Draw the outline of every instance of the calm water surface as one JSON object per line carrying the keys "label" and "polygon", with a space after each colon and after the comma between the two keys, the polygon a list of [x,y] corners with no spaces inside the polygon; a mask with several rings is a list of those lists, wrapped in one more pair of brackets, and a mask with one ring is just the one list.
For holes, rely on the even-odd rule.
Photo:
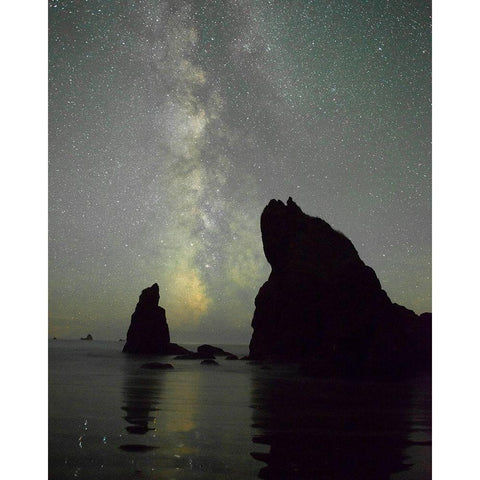
{"label": "calm water surface", "polygon": [[[175,360],[171,357],[133,357],[121,353],[123,342],[58,341],[49,342],[49,479],[250,479],[261,478],[284,479],[374,479],[410,480],[431,478],[431,411],[430,378],[420,378],[407,382],[356,382],[319,380],[298,375],[293,367],[259,365],[243,361],[228,361],[218,356],[219,366],[201,365],[199,360]],[[139,368],[147,361],[162,361],[175,365],[173,370],[162,371]],[[248,346],[222,346],[227,350],[240,355],[247,354]]]}

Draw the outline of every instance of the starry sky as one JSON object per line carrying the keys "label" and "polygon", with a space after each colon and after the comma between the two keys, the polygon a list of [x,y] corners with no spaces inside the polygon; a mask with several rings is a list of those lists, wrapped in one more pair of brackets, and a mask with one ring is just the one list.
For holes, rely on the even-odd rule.
{"label": "starry sky", "polygon": [[165,308],[173,342],[249,343],[255,296],[271,271],[262,250],[259,217],[268,200],[293,198],[304,212],[324,219],[351,239],[364,262],[374,268],[390,299],[418,312],[431,311],[431,6],[429,1],[307,0],[142,1],[50,0],[48,25],[49,129],[49,336],[76,338],[91,333],[95,339],[124,339],[140,290],[157,282],[160,288],[160,304]]}

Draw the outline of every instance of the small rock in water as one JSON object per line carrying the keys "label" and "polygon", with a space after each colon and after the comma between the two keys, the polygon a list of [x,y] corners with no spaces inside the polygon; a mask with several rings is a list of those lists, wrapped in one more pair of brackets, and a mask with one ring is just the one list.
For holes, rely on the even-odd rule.
{"label": "small rock in water", "polygon": [[180,355],[179,355],[173,358],[176,360],[189,360],[208,359],[215,359],[214,355],[213,354],[205,353],[193,352],[188,354]]}
{"label": "small rock in water", "polygon": [[226,352],[221,348],[213,346],[207,344],[201,345],[196,349],[199,354],[208,355],[210,355],[215,356],[213,355],[222,356],[228,356],[233,355],[229,352]]}
{"label": "small rock in water", "polygon": [[220,365],[214,360],[210,359],[206,359],[201,362],[201,364],[208,365]]}
{"label": "small rock in water", "polygon": [[168,363],[150,362],[151,363],[146,363],[142,365],[141,364],[141,368],[150,369],[160,369],[164,370],[168,369],[172,369],[174,368],[173,365],[172,365]]}

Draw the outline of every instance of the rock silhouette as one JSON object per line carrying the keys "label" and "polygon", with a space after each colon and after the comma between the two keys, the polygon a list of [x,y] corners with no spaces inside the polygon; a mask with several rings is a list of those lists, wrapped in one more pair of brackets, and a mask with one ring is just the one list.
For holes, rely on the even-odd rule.
{"label": "rock silhouette", "polygon": [[206,360],[202,360],[201,364],[206,365],[219,365],[217,361],[213,359],[204,359]]}
{"label": "rock silhouette", "polygon": [[363,263],[351,241],[320,218],[308,216],[289,198],[286,205],[278,200],[271,200],[261,215],[261,230],[265,255],[272,268],[268,281],[261,287],[255,300],[256,307],[252,321],[253,333],[250,344],[250,360],[272,359],[303,361],[306,371],[318,374],[356,375],[361,374],[388,375],[410,373],[431,368],[431,313],[426,313],[419,316],[406,308],[393,303],[382,289],[374,270]]}
{"label": "rock silhouette", "polygon": [[197,347],[197,353],[202,354],[216,356],[228,356],[233,355],[229,352],[225,352],[222,348],[213,346],[206,344],[204,344]]}
{"label": "rock silhouette", "polygon": [[[393,381],[372,381],[368,379],[349,381],[342,379],[310,378],[292,373],[278,377],[265,375],[262,370],[254,369],[253,374],[251,402],[252,410],[253,444],[263,446],[251,452],[252,457],[260,461],[258,478],[281,480],[326,480],[386,480],[392,477],[392,473],[406,472],[405,478],[431,479],[431,403],[430,384],[426,384],[422,377]],[[414,474],[408,471],[412,466],[404,450],[413,446],[422,461]],[[413,405],[422,412],[413,423],[411,415]]]}
{"label": "rock silhouette", "polygon": [[126,343],[123,349],[123,353],[146,354],[183,354],[190,353],[188,350],[176,344],[170,342],[170,337],[169,330],[164,309],[158,305],[160,296],[158,284],[156,283],[150,287],[143,290],[140,296],[134,312],[131,318],[131,323],[128,330]]}
{"label": "rock silhouette", "polygon": [[141,368],[148,369],[165,370],[174,369],[173,365],[166,363],[153,362],[149,362],[144,364],[143,365],[142,363]]}
{"label": "rock silhouette", "polygon": [[81,337],[81,340],[93,340],[93,338],[91,334],[89,334],[85,337]]}

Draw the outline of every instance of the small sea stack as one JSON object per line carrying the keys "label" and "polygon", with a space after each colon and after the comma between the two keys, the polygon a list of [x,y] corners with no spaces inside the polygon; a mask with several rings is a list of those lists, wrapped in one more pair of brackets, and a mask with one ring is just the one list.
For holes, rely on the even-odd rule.
{"label": "small sea stack", "polygon": [[190,351],[176,344],[170,342],[170,336],[167,322],[165,309],[158,305],[160,297],[158,284],[154,283],[151,287],[144,289],[141,294],[135,310],[131,318],[131,322],[127,334],[127,339],[123,349],[123,353],[142,354],[177,355],[190,353]]}

